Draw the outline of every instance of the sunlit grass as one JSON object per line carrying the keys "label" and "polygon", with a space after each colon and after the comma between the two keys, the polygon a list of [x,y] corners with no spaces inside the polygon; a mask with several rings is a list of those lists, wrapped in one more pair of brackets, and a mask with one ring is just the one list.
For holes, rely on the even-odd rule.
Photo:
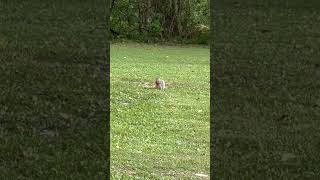
{"label": "sunlit grass", "polygon": [[[137,44],[113,44],[111,48],[111,163],[111,172],[114,179],[126,176],[154,179],[166,177],[170,179],[177,178],[196,178],[195,173],[209,174],[209,52],[209,48],[195,47],[157,46]],[[152,88],[156,76],[159,76],[168,83],[168,88],[162,91]]]}

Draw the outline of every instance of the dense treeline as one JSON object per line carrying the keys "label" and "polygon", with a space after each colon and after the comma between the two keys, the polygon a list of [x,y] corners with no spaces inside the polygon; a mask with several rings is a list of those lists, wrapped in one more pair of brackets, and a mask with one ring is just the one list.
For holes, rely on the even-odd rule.
{"label": "dense treeline", "polygon": [[131,39],[150,40],[158,41],[172,39],[186,42],[207,43],[209,27],[209,0],[112,0],[110,21],[111,25],[111,31],[114,37],[123,37]]}

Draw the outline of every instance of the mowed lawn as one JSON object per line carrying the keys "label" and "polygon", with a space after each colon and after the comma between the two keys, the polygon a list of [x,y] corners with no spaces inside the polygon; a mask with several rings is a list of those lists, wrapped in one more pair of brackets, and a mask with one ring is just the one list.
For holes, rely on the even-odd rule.
{"label": "mowed lawn", "polygon": [[[209,115],[210,111],[209,104],[210,85],[209,70],[209,48],[201,47],[195,47],[161,46],[129,43],[125,44],[116,43],[111,46],[111,169],[112,179],[186,179],[197,179],[196,173],[209,175],[209,126]],[[168,84],[168,88],[162,91],[152,88],[156,76],[163,78]]]}

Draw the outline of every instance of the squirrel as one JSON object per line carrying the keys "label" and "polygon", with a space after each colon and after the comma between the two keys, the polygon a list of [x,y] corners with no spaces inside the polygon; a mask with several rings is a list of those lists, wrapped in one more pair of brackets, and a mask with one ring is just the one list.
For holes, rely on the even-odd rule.
{"label": "squirrel", "polygon": [[166,88],[165,82],[158,77],[157,76],[155,83],[155,87],[162,90]]}

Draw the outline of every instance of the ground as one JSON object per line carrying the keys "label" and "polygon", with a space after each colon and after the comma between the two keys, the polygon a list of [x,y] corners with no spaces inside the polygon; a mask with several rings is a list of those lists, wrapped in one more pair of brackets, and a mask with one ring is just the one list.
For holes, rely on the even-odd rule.
{"label": "ground", "polygon": [[[111,46],[111,172],[113,179],[132,176],[136,178],[155,179],[163,178],[170,179],[178,178],[185,179],[197,179],[196,173],[209,175],[209,80],[209,49],[204,47],[181,46],[167,46],[126,43],[118,43]],[[168,88],[162,91],[154,88],[154,81],[158,75],[168,83]]]}

